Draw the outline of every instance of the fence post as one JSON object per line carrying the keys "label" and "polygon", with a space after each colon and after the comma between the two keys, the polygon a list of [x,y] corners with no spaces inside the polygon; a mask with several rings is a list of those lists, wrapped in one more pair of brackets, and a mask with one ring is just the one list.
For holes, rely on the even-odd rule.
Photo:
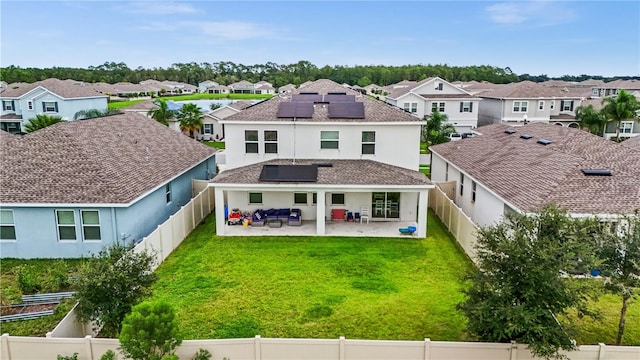
{"label": "fence post", "polygon": [[87,353],[87,359],[89,360],[93,360],[92,344],[91,340],[92,336],[91,335],[87,335],[86,337],[85,335],[85,340],[84,344],[85,348],[85,352]]}
{"label": "fence post", "polygon": [[339,359],[341,360],[345,360],[345,338],[344,336],[340,336],[339,339]]}
{"label": "fence post", "polygon": [[598,360],[603,360],[607,357],[605,357],[606,349],[606,345],[603,343],[599,343],[599,349]]}
{"label": "fence post", "polygon": [[431,342],[430,338],[425,338],[424,351],[424,360],[430,360],[431,358]]}
{"label": "fence post", "polygon": [[254,344],[254,360],[261,360],[261,337],[260,335],[256,335],[255,337]]}
{"label": "fence post", "polygon": [[9,333],[5,333],[0,336],[0,350],[1,348],[0,354],[0,358],[6,360],[11,360],[11,358],[9,346]]}
{"label": "fence post", "polygon": [[517,360],[517,345],[515,341],[511,341],[510,356],[510,360]]}

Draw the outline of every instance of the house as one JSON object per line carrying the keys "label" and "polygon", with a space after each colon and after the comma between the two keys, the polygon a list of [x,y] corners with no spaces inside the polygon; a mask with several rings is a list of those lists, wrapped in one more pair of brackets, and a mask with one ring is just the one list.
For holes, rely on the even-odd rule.
{"label": "house", "polygon": [[200,82],[198,85],[198,92],[203,93],[209,92],[207,91],[209,90],[207,89],[212,88],[220,85],[216,82],[211,80],[205,80],[207,81]]}
{"label": "house", "polygon": [[275,89],[271,83],[264,81],[259,81],[253,86],[255,86],[254,93],[257,94],[275,94]]}
{"label": "house", "polygon": [[230,93],[241,94],[254,94],[255,92],[255,84],[245,80],[241,80],[241,81],[230,84],[228,86],[230,89]]}
{"label": "house", "polygon": [[548,204],[554,203],[566,209],[575,216],[596,216],[606,219],[614,219],[621,214],[630,214],[640,209],[640,152],[633,151],[619,144],[578,129],[541,123],[531,123],[517,127],[504,124],[495,124],[477,128],[478,136],[430,147],[432,180],[437,183],[446,182],[454,184],[454,193],[452,198],[467,216],[479,226],[489,226],[501,221],[506,214],[513,212],[526,213],[536,211]]}
{"label": "house", "polygon": [[203,119],[203,124],[200,133],[200,140],[219,140],[224,139],[225,135],[224,126],[219,121],[224,119],[243,110],[252,105],[252,101],[237,101],[221,107],[207,113]]}
{"label": "house", "polygon": [[[602,107],[602,102],[604,98],[616,96],[620,90],[624,90],[636,97],[640,102],[640,81],[636,80],[616,80],[611,82],[600,85],[591,89],[591,99],[587,100],[587,104],[592,104],[596,110],[600,110]],[[640,136],[640,118],[635,119],[628,119],[620,123],[620,138],[628,138]],[[608,122],[605,127],[603,136],[609,139],[617,137],[617,126],[616,122]]]}
{"label": "house", "polygon": [[208,180],[215,174],[215,150],[174,131],[140,114],[128,113],[86,120],[59,123],[23,136],[0,135],[0,204],[0,253],[3,258],[75,258],[98,252],[106,245],[116,242],[137,242],[150,233],[191,199],[192,179]]}
{"label": "house", "polygon": [[278,88],[277,92],[279,93],[277,94],[289,93],[295,90],[296,89],[295,85],[288,83],[290,84],[287,84]]}
{"label": "house", "polygon": [[454,126],[457,132],[462,133],[469,132],[478,125],[478,112],[480,99],[466,91],[438,77],[431,77],[418,82],[403,82],[393,86],[390,92],[385,98],[385,102],[399,107],[421,119],[429,115],[436,110],[440,113],[446,115],[448,119],[448,123]]}
{"label": "house", "polygon": [[60,80],[51,78],[33,83],[16,83],[8,85],[6,89],[0,93],[0,98],[2,105],[0,116],[0,130],[16,133],[24,132],[24,126],[32,118],[39,114],[58,116],[65,120],[73,120],[75,115],[78,111],[92,109],[107,110],[107,96],[97,92],[88,84],[72,80]]}
{"label": "house", "polygon": [[301,210],[302,221],[315,223],[315,234],[326,235],[325,219],[335,219],[342,210],[360,211],[364,206],[369,208],[372,221],[391,222],[397,224],[404,222],[417,223],[417,235],[423,238],[426,234],[426,218],[429,190],[433,186],[427,177],[419,171],[420,129],[424,121],[396,107],[372,99],[324,78],[311,83],[289,94],[282,94],[256,104],[220,121],[225,127],[226,153],[226,169],[212,180],[210,186],[215,188],[217,235],[227,233],[224,210],[237,208],[249,211],[272,208],[297,208]]}

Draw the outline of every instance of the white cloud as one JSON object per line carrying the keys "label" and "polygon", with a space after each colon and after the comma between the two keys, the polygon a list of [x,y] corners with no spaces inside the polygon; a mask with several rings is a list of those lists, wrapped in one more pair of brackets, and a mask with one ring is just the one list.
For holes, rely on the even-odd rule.
{"label": "white cloud", "polygon": [[524,1],[520,2],[505,2],[492,5],[485,8],[486,11],[491,21],[496,23],[508,25],[514,25],[523,24],[533,26],[551,26],[574,21],[577,17],[573,9],[569,8],[566,3],[554,1]]}
{"label": "white cloud", "polygon": [[116,7],[120,10],[127,13],[136,14],[159,15],[190,14],[198,12],[198,10],[192,6],[186,3],[153,1],[136,1],[134,2],[130,2],[122,6]]}
{"label": "white cloud", "polygon": [[[192,36],[205,39],[209,42],[216,42],[230,40],[232,41],[254,39],[259,39],[295,40],[272,30],[273,26],[248,22],[236,21],[179,21],[175,22],[149,22],[140,26],[140,29],[148,31],[157,31],[174,32],[179,31],[187,33]],[[284,32],[281,28],[279,31]]]}

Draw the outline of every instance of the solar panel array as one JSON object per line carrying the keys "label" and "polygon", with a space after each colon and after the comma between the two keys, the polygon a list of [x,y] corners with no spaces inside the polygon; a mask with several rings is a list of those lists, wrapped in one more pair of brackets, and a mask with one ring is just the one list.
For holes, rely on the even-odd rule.
{"label": "solar panel array", "polygon": [[328,108],[328,112],[329,118],[350,118],[359,119],[364,118],[364,104],[360,102],[354,102],[350,103],[347,102],[343,103],[330,103]]}
{"label": "solar panel array", "polygon": [[312,118],[313,116],[314,106],[313,102],[283,102],[279,104],[279,105],[276,117],[281,118]]}
{"label": "solar panel array", "polygon": [[317,182],[318,166],[314,165],[263,165],[259,180],[266,182]]}
{"label": "solar panel array", "polygon": [[277,118],[312,118],[314,111],[314,104],[319,103],[328,103],[328,114],[329,118],[347,118],[360,119],[364,118],[364,104],[361,102],[356,102],[356,95],[349,95],[345,92],[330,92],[325,95],[318,94],[317,92],[302,92],[298,94],[293,94],[290,102],[283,102],[278,105]]}
{"label": "solar panel array", "polygon": [[291,102],[309,102],[313,103],[322,102],[323,95],[313,94],[293,94],[292,97]]}

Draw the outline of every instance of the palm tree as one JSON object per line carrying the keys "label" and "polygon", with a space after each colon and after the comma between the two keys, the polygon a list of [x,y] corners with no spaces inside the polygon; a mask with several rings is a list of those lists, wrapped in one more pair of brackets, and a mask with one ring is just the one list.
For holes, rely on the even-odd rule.
{"label": "palm tree", "polygon": [[60,116],[52,116],[43,114],[39,114],[34,118],[30,118],[28,123],[24,126],[27,133],[33,132],[46,127],[64,121]]}
{"label": "palm tree", "polygon": [[221,104],[212,102],[209,107],[212,111],[217,109],[219,108],[223,106]]}
{"label": "palm tree", "polygon": [[165,125],[168,125],[168,121],[175,118],[175,113],[173,110],[169,110],[166,100],[159,100],[158,104],[158,108],[149,110],[147,113],[147,115],[159,122]]}
{"label": "palm tree", "polygon": [[117,109],[107,109],[103,110],[93,109],[89,109],[87,110],[80,110],[74,114],[74,120],[81,120],[100,117],[117,114],[123,113]]}
{"label": "palm tree", "polygon": [[605,126],[607,121],[601,112],[595,109],[595,107],[591,104],[584,106],[580,106],[576,108],[575,113],[575,117],[579,122],[580,127],[588,129],[591,133],[596,135],[603,136]]}
{"label": "palm tree", "polygon": [[456,132],[456,130],[451,124],[447,123],[448,117],[446,114],[441,114],[436,109],[427,119],[427,123],[424,127],[423,125],[422,134],[423,139],[431,145],[434,145],[450,141],[449,135]]}
{"label": "palm tree", "polygon": [[624,90],[620,90],[616,96],[604,98],[602,101],[603,107],[600,111],[607,121],[616,121],[616,140],[620,142],[620,130],[621,122],[625,120],[634,120],[638,118],[638,111],[640,111],[640,103],[634,95]]}
{"label": "palm tree", "polygon": [[190,103],[186,103],[179,109],[177,117],[180,122],[180,129],[183,131],[189,131],[190,137],[194,138],[194,131],[199,130],[202,126],[202,120],[204,116],[202,111],[196,104]]}

